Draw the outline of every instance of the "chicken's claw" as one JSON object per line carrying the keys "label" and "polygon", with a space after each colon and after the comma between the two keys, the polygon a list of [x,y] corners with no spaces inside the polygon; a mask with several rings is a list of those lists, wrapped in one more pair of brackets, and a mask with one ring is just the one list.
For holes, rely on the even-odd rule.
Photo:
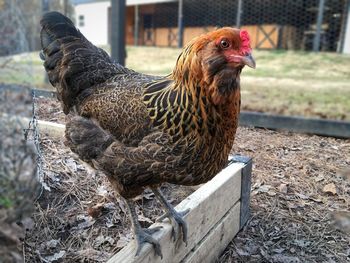
{"label": "chicken's claw", "polygon": [[[161,216],[157,221],[163,220],[164,218],[168,217],[172,223],[174,219],[176,223],[175,226],[177,227],[181,227],[183,236],[183,240],[187,247],[187,225],[183,218],[189,211],[191,209],[187,209],[184,211],[177,212],[172,205],[168,202],[166,198],[158,188],[154,187],[150,188],[154,193],[156,197],[165,207],[167,211],[165,215]],[[177,233],[180,231],[175,230],[174,224],[171,225],[173,225],[173,229],[172,234],[174,241],[177,240]]]}
{"label": "chicken's claw", "polygon": [[162,229],[162,226],[157,226],[157,227],[146,229],[141,228],[137,230],[136,229],[135,236],[137,243],[137,250],[135,256],[139,256],[139,254],[144,243],[146,242],[152,244],[154,248],[156,255],[160,256],[162,260],[163,257],[160,245],[158,241],[152,237],[152,234]]}
{"label": "chicken's claw", "polygon": [[[178,211],[171,212],[171,210],[170,210],[166,213],[158,218],[157,219],[158,222],[162,221],[166,218],[170,218],[169,219],[172,223],[175,219],[175,222],[177,223],[173,224],[172,233],[173,240],[176,241],[178,237],[178,231],[179,233],[178,227],[180,227],[182,231],[183,240],[187,247],[187,235],[188,231],[187,224],[184,220],[183,217],[191,210],[189,209],[185,209],[187,210],[176,212]],[[176,227],[176,231],[175,229]]]}

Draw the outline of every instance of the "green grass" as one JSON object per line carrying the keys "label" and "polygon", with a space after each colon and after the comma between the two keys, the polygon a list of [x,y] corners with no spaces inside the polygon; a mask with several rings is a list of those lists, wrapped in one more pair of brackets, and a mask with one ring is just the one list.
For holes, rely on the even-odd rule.
{"label": "green grass", "polygon": [[[284,51],[261,51],[255,50],[253,54],[257,63],[257,69],[245,68],[242,73],[241,81],[242,91],[242,105],[243,109],[290,115],[299,115],[335,119],[343,119],[350,120],[350,56],[332,53],[319,53]],[[166,75],[171,72],[181,49],[171,48],[139,47],[128,46],[127,51],[127,58],[126,63],[128,67],[139,72],[156,75]],[[29,84],[39,87],[49,87],[44,82],[44,71],[37,52],[14,56],[11,61],[0,73],[0,82],[8,83]],[[0,67],[3,62],[7,58],[0,58]]]}
{"label": "green grass", "polygon": [[13,205],[11,200],[9,198],[5,197],[0,197],[0,207],[9,208],[13,206],[11,205]]}

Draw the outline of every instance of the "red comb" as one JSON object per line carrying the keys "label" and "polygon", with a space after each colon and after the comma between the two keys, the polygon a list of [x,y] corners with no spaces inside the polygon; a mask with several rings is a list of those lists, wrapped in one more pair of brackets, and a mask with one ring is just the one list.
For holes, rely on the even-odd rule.
{"label": "red comb", "polygon": [[243,29],[243,30],[240,31],[241,45],[241,52],[245,54],[248,53],[250,53],[252,49],[251,50],[250,43],[250,39],[249,35],[247,31]]}

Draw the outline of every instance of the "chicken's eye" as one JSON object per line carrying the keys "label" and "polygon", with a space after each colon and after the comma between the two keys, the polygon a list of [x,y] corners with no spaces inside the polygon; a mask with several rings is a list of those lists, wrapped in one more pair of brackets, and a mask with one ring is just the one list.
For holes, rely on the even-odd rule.
{"label": "chicken's eye", "polygon": [[220,43],[220,46],[225,49],[229,47],[230,45],[229,41],[226,39],[222,39]]}

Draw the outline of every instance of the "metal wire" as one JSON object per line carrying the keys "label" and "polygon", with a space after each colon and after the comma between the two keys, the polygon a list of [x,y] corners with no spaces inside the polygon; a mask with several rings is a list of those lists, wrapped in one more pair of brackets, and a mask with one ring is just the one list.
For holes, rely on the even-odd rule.
{"label": "metal wire", "polygon": [[28,128],[24,129],[24,136],[26,141],[32,140],[35,146],[36,152],[37,177],[38,181],[40,184],[40,190],[38,195],[35,199],[36,202],[41,196],[43,192],[45,184],[44,182],[43,161],[43,157],[42,152],[40,146],[40,134],[38,126],[38,122],[36,114],[36,104],[35,106],[36,97],[35,90],[32,90],[31,94],[32,96],[32,118],[28,124]]}
{"label": "metal wire", "polygon": [[[130,32],[129,44],[138,43],[142,45],[168,46],[175,47],[181,42],[178,35],[178,26],[182,24],[184,28],[183,40],[184,44],[199,34],[212,30],[216,27],[230,26],[246,28],[251,35],[254,49],[279,49],[325,51],[340,51],[344,38],[343,33],[347,15],[347,7],[350,3],[350,0],[223,0],[217,1],[195,0],[185,0],[180,1],[183,5],[183,21],[179,24],[178,17],[180,4],[175,2],[133,7],[128,7],[129,12],[134,11],[138,26],[131,27],[139,32]],[[134,36],[139,37],[138,41],[133,40]],[[126,23],[135,23],[129,19]]]}

